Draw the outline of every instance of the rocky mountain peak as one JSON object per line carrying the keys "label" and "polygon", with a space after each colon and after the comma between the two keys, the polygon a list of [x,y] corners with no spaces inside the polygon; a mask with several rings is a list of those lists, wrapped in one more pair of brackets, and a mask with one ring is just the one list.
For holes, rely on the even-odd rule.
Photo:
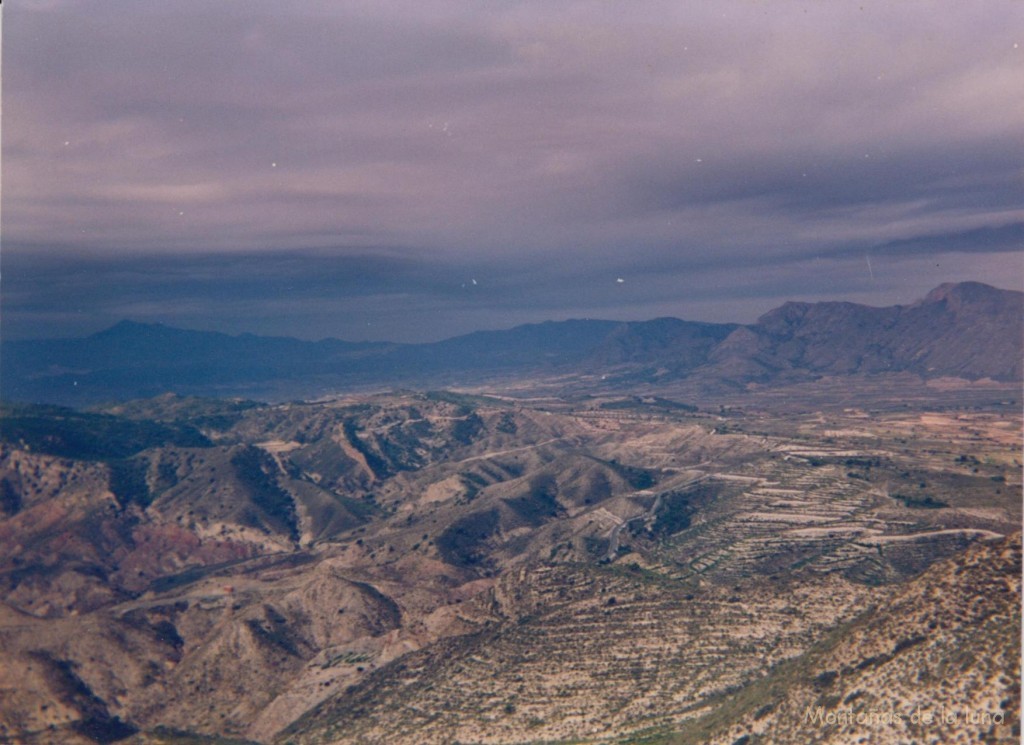
{"label": "rocky mountain peak", "polygon": [[989,285],[977,282],[943,283],[930,292],[914,306],[945,305],[948,310],[957,314],[966,311],[977,313],[1000,313],[1014,306],[1018,308],[1024,307],[1022,301],[1024,294],[1019,292],[1000,290]]}

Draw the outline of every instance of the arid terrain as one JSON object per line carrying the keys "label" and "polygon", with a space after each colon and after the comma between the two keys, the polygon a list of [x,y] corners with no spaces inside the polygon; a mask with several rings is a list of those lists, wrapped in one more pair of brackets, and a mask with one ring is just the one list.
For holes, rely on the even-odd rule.
{"label": "arid terrain", "polygon": [[[1021,438],[1018,393],[1012,385],[905,384],[907,395],[891,403],[871,381],[848,381],[840,404],[818,406],[830,383],[804,387],[804,400],[773,391],[712,402],[650,394],[601,396],[517,390],[514,397],[473,392],[397,393],[273,405],[164,396],[85,412],[34,405],[5,410],[0,533],[0,646],[0,740],[19,743],[206,742],[215,737],[270,743],[395,742],[845,742],[862,735],[869,741],[1016,741],[1019,733]],[[961,711],[957,725],[910,724],[918,706]],[[868,710],[890,718],[859,726],[840,717]]]}
{"label": "arid terrain", "polygon": [[0,0],[0,78],[0,745],[1021,745],[1022,537],[1024,530],[1024,37],[1024,2],[450,2]]}

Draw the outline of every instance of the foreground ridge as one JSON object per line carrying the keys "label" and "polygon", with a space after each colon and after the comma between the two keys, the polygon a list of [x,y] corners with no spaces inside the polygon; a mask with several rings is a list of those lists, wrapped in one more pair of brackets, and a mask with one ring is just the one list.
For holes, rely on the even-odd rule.
{"label": "foreground ridge", "polygon": [[[46,406],[5,407],[0,414],[0,654],[0,736],[23,742],[202,742],[201,736],[272,742],[515,742],[558,741],[729,742],[761,735],[782,742],[846,736],[836,717],[870,704],[879,715],[927,703],[987,712],[991,738],[1004,738],[1014,727],[1019,578],[1013,571],[1020,519],[1020,413],[1003,388],[932,388],[927,399],[845,385],[846,406],[818,409],[813,387],[795,386],[700,405],[657,395],[516,398],[467,392],[396,393],[277,405],[168,396],[82,411]],[[919,731],[887,728],[870,737],[924,737]],[[827,716],[810,731],[790,715]]]}

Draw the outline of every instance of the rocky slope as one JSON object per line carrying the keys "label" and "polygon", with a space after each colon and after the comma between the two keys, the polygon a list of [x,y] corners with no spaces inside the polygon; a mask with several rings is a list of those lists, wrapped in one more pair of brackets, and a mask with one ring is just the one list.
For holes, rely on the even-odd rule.
{"label": "rocky slope", "polygon": [[799,660],[770,674],[758,687],[737,697],[737,702],[692,727],[690,733],[676,742],[759,743],[938,742],[1020,742],[1021,534],[1006,539],[976,544],[959,556],[936,565],[877,604],[861,617]]}
{"label": "rocky slope", "polygon": [[908,306],[875,308],[848,303],[788,303],[761,317],[755,325],[738,330],[711,352],[711,367],[727,379],[760,381],[798,379],[824,374],[840,375],[909,372],[925,377],[951,376],[970,379],[987,378],[1018,380],[1022,377],[1021,328],[1024,306],[1022,293],[1002,291],[977,282],[941,285],[919,301]]}
{"label": "rocky slope", "polygon": [[[1020,523],[1019,420],[1001,409],[946,412],[883,410],[776,416],[705,409],[658,397],[522,400],[436,391],[274,405],[165,396],[88,413],[41,407],[6,409],[0,423],[0,582],[5,590],[0,605],[0,738],[20,742],[197,742],[198,736],[245,738],[262,742],[515,742],[636,737],[669,738],[693,725],[740,737],[707,719],[790,666],[821,659],[823,641],[871,607],[916,591],[904,584],[943,559],[1015,530]],[[988,671],[1006,667],[1014,651],[995,636]],[[952,598],[956,572],[921,575]],[[943,662],[961,685],[974,673]],[[115,447],[100,435],[121,433]],[[955,606],[983,610],[981,600]],[[836,685],[855,678],[839,670]]]}
{"label": "rocky slope", "polygon": [[[811,584],[750,584],[727,588],[671,586],[644,571],[611,572],[565,567],[507,576],[495,593],[519,611],[511,623],[408,656],[312,712],[279,736],[282,743],[620,741],[623,731],[632,731],[635,741],[677,743],[1018,742],[1020,731],[1020,534],[1006,540],[981,543],[883,595],[836,578]],[[807,638],[822,639],[808,648]]]}

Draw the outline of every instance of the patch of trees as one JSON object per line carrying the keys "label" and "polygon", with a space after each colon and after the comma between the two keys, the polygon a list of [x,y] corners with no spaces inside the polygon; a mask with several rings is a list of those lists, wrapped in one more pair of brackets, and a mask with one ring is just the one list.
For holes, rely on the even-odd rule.
{"label": "patch of trees", "polygon": [[845,465],[849,467],[853,467],[857,466],[865,468],[880,467],[882,463],[880,458],[851,457],[845,460]]}
{"label": "patch of trees", "polygon": [[690,527],[693,510],[688,493],[674,492],[663,496],[655,514],[655,518],[652,528],[652,533],[657,537],[666,537],[682,531]]}
{"label": "patch of trees", "polygon": [[497,431],[507,434],[516,434],[518,430],[513,414],[510,412],[503,412],[500,417],[496,427]]}
{"label": "patch of trees", "polygon": [[377,478],[382,478],[392,475],[392,470],[387,462],[363,441],[358,435],[359,429],[356,419],[348,418],[343,423],[343,431],[347,440],[351,446],[363,455],[367,465]]}
{"label": "patch of trees", "polygon": [[463,499],[468,503],[477,497],[482,487],[486,485],[486,481],[476,474],[469,472],[465,472],[458,475],[464,491]]}
{"label": "patch of trees", "polygon": [[22,505],[20,491],[5,477],[0,480],[0,512],[7,516],[12,516],[18,513]]}
{"label": "patch of trees", "polygon": [[353,585],[360,590],[373,605],[377,612],[372,619],[368,619],[372,624],[374,633],[379,634],[401,626],[401,610],[399,605],[390,597],[380,591],[370,583],[365,582],[353,581]]}
{"label": "patch of trees", "polygon": [[698,411],[698,407],[688,404],[656,396],[645,397],[637,396],[600,403],[599,408],[603,410],[627,410],[637,408],[653,408],[694,413]]}
{"label": "patch of trees", "polygon": [[418,453],[416,448],[421,443],[415,436],[399,427],[391,429],[392,437],[379,436],[375,438],[378,446],[384,459],[380,459],[383,468],[391,472],[417,469],[425,464],[424,458]]}
{"label": "patch of trees", "polygon": [[463,419],[456,420],[452,428],[452,438],[457,442],[463,445],[467,445],[471,444],[477,435],[484,430],[484,422],[474,410],[466,414]]}
{"label": "patch of trees", "polygon": [[0,440],[16,446],[55,456],[83,460],[102,460],[128,458],[146,449],[169,445],[184,447],[211,447],[213,443],[193,426],[188,424],[170,424],[148,420],[127,419],[111,415],[82,412],[58,406],[29,405],[25,406],[6,406],[0,409]]}
{"label": "patch of trees", "polygon": [[949,506],[946,502],[936,499],[930,495],[919,497],[913,497],[894,493],[893,498],[902,502],[907,508],[932,509],[945,508]]}
{"label": "patch of trees", "polygon": [[249,619],[245,622],[252,634],[254,639],[272,649],[278,649],[291,656],[300,657],[301,653],[299,647],[302,641],[292,632],[286,618],[269,606],[264,606],[266,620]]}
{"label": "patch of trees", "polygon": [[109,487],[120,505],[124,507],[132,503],[146,507],[152,502],[152,496],[147,481],[148,460],[142,459],[125,459],[113,460],[108,463],[109,473]]}
{"label": "patch of trees", "polygon": [[622,464],[613,459],[608,465],[634,489],[645,489],[649,488],[655,484],[657,480],[653,472],[644,468]]}
{"label": "patch of trees", "polygon": [[550,474],[542,473],[534,476],[529,480],[527,493],[519,497],[504,500],[507,505],[520,517],[531,525],[536,526],[557,515],[563,510],[557,500],[558,487],[556,479]]}
{"label": "patch of trees", "polygon": [[41,669],[40,672],[56,697],[62,704],[79,712],[80,718],[72,723],[72,729],[95,742],[102,743],[109,743],[124,739],[137,732],[137,729],[125,723],[117,717],[111,715],[105,702],[95,694],[85,681],[78,675],[77,664],[70,660],[60,659],[45,651],[34,651],[29,653]]}
{"label": "patch of trees", "polygon": [[249,400],[214,400],[208,402],[209,406],[215,410],[209,413],[204,413],[197,416],[188,416],[189,423],[196,427],[209,430],[224,431],[230,429],[241,421],[250,412],[254,409],[263,407],[265,404]]}
{"label": "patch of trees", "polygon": [[448,563],[459,566],[469,566],[480,564],[486,557],[486,541],[497,531],[500,515],[496,508],[483,512],[472,513],[454,522],[436,538],[436,545],[440,555]]}
{"label": "patch of trees", "polygon": [[294,541],[298,540],[299,534],[294,502],[289,494],[279,486],[276,479],[277,465],[272,457],[259,448],[249,445],[238,450],[230,460],[237,477],[246,489],[255,505],[273,522]]}

